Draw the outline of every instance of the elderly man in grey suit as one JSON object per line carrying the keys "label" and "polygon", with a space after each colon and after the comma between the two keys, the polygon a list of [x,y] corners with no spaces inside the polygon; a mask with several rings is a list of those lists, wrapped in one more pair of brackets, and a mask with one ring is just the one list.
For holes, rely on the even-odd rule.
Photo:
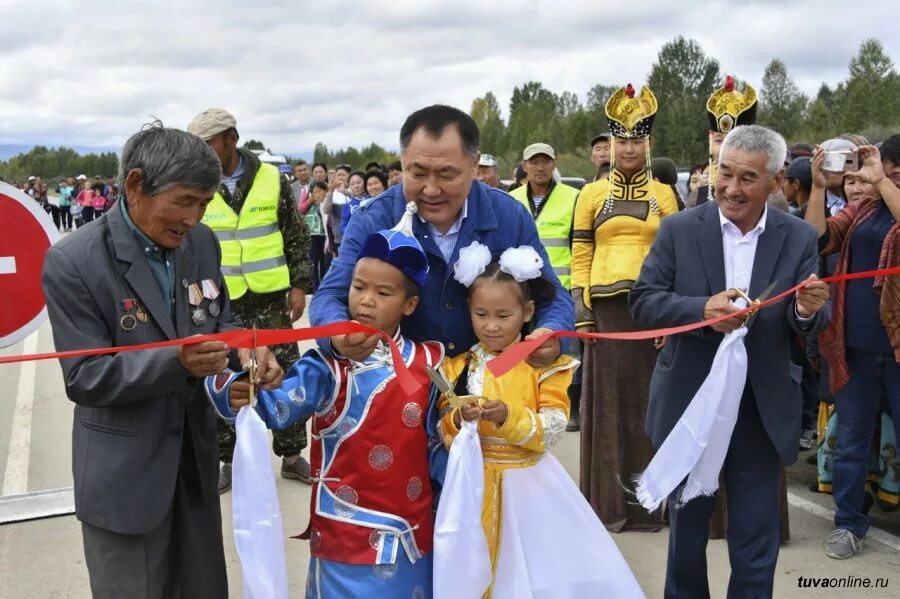
{"label": "elderly man in grey suit", "polygon": [[[732,573],[728,588],[728,598],[771,597],[780,538],[779,473],[781,465],[796,461],[802,402],[798,387],[791,380],[790,338],[796,332],[817,333],[826,327],[831,317],[827,285],[811,275],[817,271],[817,242],[815,230],[799,219],[766,207],[768,195],[781,187],[786,146],[779,133],[754,125],[733,128],[721,148],[715,201],[665,219],[629,298],[631,315],[644,327],[662,328],[688,324],[738,311],[731,302],[740,296],[734,289],[742,289],[755,298],[774,283],[773,295],[806,280],[810,283],[787,301],[759,312],[745,339],[749,364],[736,422],[723,466],[729,518],[727,534]],[[732,317],[716,325],[669,339],[659,357],[652,377],[646,427],[652,442],[659,449],[704,381],[723,335],[745,324],[740,317]],[[670,529],[665,598],[709,598],[705,551],[714,499],[702,496],[678,506],[678,489],[669,497]]]}
{"label": "elderly man in grey suit", "polygon": [[[223,342],[205,342],[176,347],[61,360],[67,394],[74,403],[73,456],[76,514],[82,524],[84,551],[94,598],[220,598],[228,595],[217,484],[218,462],[215,417],[198,383],[203,377],[221,372],[230,363],[238,368],[249,357],[244,349],[234,354]],[[123,149],[119,170],[126,196],[107,214],[56,244],[46,254],[42,279],[57,350],[123,346],[176,339],[235,327],[221,276],[219,246],[209,228],[198,224],[222,177],[216,154],[198,137],[154,123],[132,136]],[[281,382],[281,370],[267,349],[260,352],[262,382],[270,386]]]}

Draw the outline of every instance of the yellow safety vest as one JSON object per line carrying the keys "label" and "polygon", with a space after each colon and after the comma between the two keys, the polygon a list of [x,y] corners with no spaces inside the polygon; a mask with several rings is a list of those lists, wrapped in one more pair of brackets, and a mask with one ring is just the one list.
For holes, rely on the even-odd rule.
{"label": "yellow safety vest", "polygon": [[[539,236],[546,250],[552,266],[563,287],[571,289],[571,262],[572,258],[570,237],[576,201],[579,191],[573,187],[557,182],[548,197],[544,199],[541,210],[535,219]],[[527,184],[512,190],[511,195],[525,206],[532,215],[534,211],[527,194]]]}
{"label": "yellow safety vest", "polygon": [[219,241],[222,254],[221,270],[231,299],[241,298],[248,290],[255,293],[267,293],[287,289],[290,285],[290,278],[285,256],[283,237],[278,224],[281,176],[276,166],[261,163],[249,192],[245,199],[239,217],[232,209],[217,190],[201,221],[212,229]]}

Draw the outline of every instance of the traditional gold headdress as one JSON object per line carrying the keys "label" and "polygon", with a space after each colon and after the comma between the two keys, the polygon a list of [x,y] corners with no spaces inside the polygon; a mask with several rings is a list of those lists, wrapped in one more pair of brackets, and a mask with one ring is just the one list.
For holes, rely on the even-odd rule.
{"label": "traditional gold headdress", "polygon": [[[756,123],[757,109],[757,93],[751,85],[745,84],[743,92],[736,90],[734,77],[727,75],[723,86],[715,91],[709,98],[707,102],[707,114],[709,121],[710,137],[714,133],[728,133],[736,126],[752,124]],[[718,156],[712,156],[712,138],[709,143],[709,165],[708,198],[712,199],[717,174]]]}
{"label": "traditional gold headdress", "polygon": [[[650,138],[653,122],[658,109],[657,98],[647,86],[642,86],[640,95],[636,97],[635,90],[630,82],[625,87],[618,89],[607,101],[605,109],[611,135],[615,138],[646,139]],[[618,180],[625,177],[616,169],[615,144],[613,139],[610,148],[610,174],[609,194],[605,202],[603,212],[610,213],[614,207],[614,186]],[[646,160],[645,164],[648,186],[652,180],[649,143],[645,143]],[[659,214],[658,202],[652,194],[649,201],[652,212]]]}
{"label": "traditional gold headdress", "polygon": [[648,87],[642,87],[640,96],[636,98],[634,87],[630,83],[615,92],[607,101],[605,109],[611,134],[615,137],[626,138],[646,138],[650,136],[653,122],[658,108],[657,99]]}
{"label": "traditional gold headdress", "polygon": [[725,133],[729,132],[736,126],[756,123],[757,95],[755,89],[747,83],[743,92],[736,91],[733,76],[727,75],[725,81],[724,86],[716,90],[709,98],[707,104],[707,109],[710,131]]}

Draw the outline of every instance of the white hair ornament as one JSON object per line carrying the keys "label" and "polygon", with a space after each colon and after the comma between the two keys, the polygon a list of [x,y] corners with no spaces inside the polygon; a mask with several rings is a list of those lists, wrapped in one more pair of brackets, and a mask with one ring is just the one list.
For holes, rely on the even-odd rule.
{"label": "white hair ornament", "polygon": [[523,282],[533,279],[538,278],[542,275],[541,270],[544,265],[543,260],[534,248],[530,246],[521,246],[517,248],[510,248],[504,251],[499,260],[500,269],[504,272],[510,275],[518,282]]}
{"label": "white hair ornament", "polygon": [[454,265],[454,277],[459,283],[468,288],[474,281],[479,276],[484,272],[487,266],[492,261],[492,256],[488,247],[474,240],[470,245],[460,250],[458,261]]}

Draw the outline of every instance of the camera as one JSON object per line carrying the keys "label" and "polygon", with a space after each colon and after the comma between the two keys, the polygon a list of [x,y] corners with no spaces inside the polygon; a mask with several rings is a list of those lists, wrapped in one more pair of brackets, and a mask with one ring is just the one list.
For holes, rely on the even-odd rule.
{"label": "camera", "polygon": [[825,151],[822,165],[822,170],[833,172],[850,172],[859,170],[859,156],[857,151]]}

